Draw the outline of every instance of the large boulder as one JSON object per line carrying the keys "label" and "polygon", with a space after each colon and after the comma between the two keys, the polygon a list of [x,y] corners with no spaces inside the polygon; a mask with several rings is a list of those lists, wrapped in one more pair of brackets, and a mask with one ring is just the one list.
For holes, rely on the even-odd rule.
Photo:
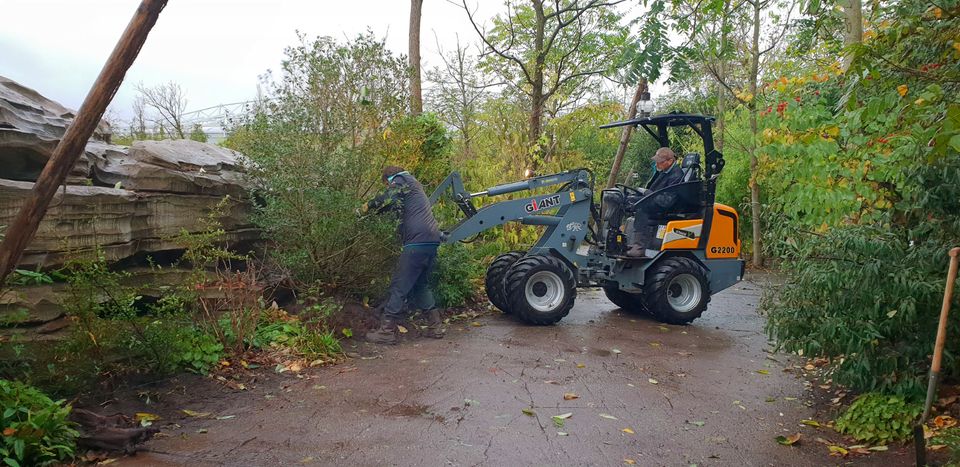
{"label": "large boulder", "polygon": [[[139,192],[129,190],[95,186],[67,186],[55,195],[34,239],[25,251],[20,264],[21,268],[48,268],[62,264],[72,254],[88,251],[99,245],[108,260],[113,261],[130,257],[140,253],[146,254],[184,248],[175,239],[182,231],[199,232],[206,228],[202,222],[219,204],[223,198],[213,196]],[[226,234],[226,241],[233,243],[256,239],[258,234],[248,219],[251,210],[250,204],[234,199],[225,205],[219,221]],[[0,179],[0,225],[10,225],[32,187],[32,183]]]}
{"label": "large boulder", "polygon": [[115,186],[118,182],[122,188],[141,191],[214,195],[241,194],[247,190],[243,175],[242,158],[239,153],[222,147],[190,140],[164,140],[160,141],[136,141],[127,151],[117,150],[117,146],[91,144],[86,148],[93,165],[93,178],[96,184]]}
{"label": "large boulder", "polygon": [[[19,265],[21,269],[56,269],[72,256],[87,254],[99,247],[108,261],[116,261],[126,267],[142,266],[142,259],[162,257],[172,262],[185,247],[176,239],[183,231],[197,233],[211,228],[202,221],[215,212],[228,247],[255,241],[260,235],[248,219],[253,207],[246,201],[242,155],[214,145],[184,140],[148,141],[136,142],[130,147],[110,144],[110,126],[101,122],[69,176],[63,189],[58,190],[33,240],[26,249]],[[14,225],[13,221],[45,164],[75,116],[74,112],[28,88],[0,76],[0,231]],[[64,292],[64,283],[15,288],[12,292],[0,289],[0,328],[21,310],[28,311],[27,325],[40,336],[60,330],[64,321],[61,303]],[[183,277],[179,272],[169,277]]]}
{"label": "large boulder", "polygon": [[[15,180],[34,181],[46,163],[60,139],[75,116],[74,112],[43,96],[36,91],[0,75],[0,168],[0,177]],[[80,181],[89,175],[89,161],[82,155],[71,174],[71,181]],[[94,141],[109,142],[111,131],[107,122],[101,122],[93,136]]]}

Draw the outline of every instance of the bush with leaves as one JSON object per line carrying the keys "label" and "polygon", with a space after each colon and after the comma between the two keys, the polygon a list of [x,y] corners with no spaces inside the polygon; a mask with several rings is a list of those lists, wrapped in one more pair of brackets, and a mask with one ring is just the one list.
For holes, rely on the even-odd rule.
{"label": "bush with leaves", "polygon": [[853,403],[836,421],[836,429],[841,433],[849,435],[862,442],[880,445],[884,445],[888,443],[904,441],[910,438],[914,421],[921,414],[921,407],[917,404],[910,404],[901,397],[874,393],[860,395]]}
{"label": "bush with leaves", "polygon": [[[952,34],[960,25],[960,15],[936,13],[926,1],[880,3],[875,14],[882,25],[870,31],[870,38],[856,48],[850,70],[844,74],[836,63],[805,77],[782,77],[770,85],[783,100],[764,114],[764,153],[760,163],[766,167],[767,206],[780,214],[769,223],[768,251],[779,256],[789,277],[764,303],[770,314],[768,330],[783,349],[832,358],[835,381],[862,391],[878,391],[921,399],[944,288],[948,249],[960,243],[960,138],[960,53]],[[945,378],[960,378],[954,355],[960,352],[960,339],[947,342]],[[951,334],[960,332],[958,324],[951,323]]]}
{"label": "bush with leaves", "polygon": [[[387,50],[383,42],[366,33],[344,43],[325,36],[311,40],[301,36],[301,43],[287,49],[279,77],[267,76],[263,84],[268,99],[250,109],[249,113],[233,123],[226,145],[240,151],[252,160],[251,175],[257,187],[254,196],[260,201],[253,219],[270,242],[268,252],[271,258],[301,284],[361,295],[374,295],[386,288],[388,267],[397,254],[395,219],[379,216],[356,217],[355,210],[382,188],[379,172],[391,156],[385,149],[397,141],[389,139],[388,128],[406,113],[407,63]],[[416,147],[443,146],[443,142],[428,138]],[[412,121],[409,129],[430,127]]]}
{"label": "bush with leaves", "polygon": [[486,269],[486,265],[500,250],[500,246],[495,242],[490,242],[478,245],[462,245],[458,244],[441,246],[438,252],[436,269],[433,280],[433,289],[439,307],[457,307],[467,305],[478,300],[478,296]]}
{"label": "bush with leaves", "polygon": [[0,379],[0,400],[2,440],[0,447],[0,455],[6,465],[15,467],[22,466],[47,465],[67,461],[73,457],[75,448],[75,440],[79,435],[73,423],[67,420],[71,409],[61,401],[54,401],[37,389],[17,381]]}

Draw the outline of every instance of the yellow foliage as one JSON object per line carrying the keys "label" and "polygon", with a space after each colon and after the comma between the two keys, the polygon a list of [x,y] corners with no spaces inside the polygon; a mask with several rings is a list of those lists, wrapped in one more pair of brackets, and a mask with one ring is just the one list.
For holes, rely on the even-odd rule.
{"label": "yellow foliage", "polygon": [[897,91],[900,96],[902,97],[906,95],[908,93],[909,89],[907,85],[906,84],[902,84],[897,87]]}

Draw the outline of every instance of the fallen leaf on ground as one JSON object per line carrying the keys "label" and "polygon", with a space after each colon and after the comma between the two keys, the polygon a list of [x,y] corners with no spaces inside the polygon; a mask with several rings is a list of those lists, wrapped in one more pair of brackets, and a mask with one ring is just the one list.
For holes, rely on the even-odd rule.
{"label": "fallen leaf on ground", "polygon": [[483,324],[477,321],[476,321],[469,323],[474,327],[479,327],[483,326]]}
{"label": "fallen leaf on ground", "polygon": [[568,436],[568,433],[564,432],[562,432],[558,431],[557,434],[559,436]]}
{"label": "fallen leaf on ground", "polygon": [[208,430],[206,428],[202,428],[200,429],[199,429],[195,432],[202,434],[208,433]]}
{"label": "fallen leaf on ground", "polygon": [[585,364],[581,363],[579,363],[575,366],[578,368],[585,368]]}
{"label": "fallen leaf on ground", "polygon": [[776,398],[771,397],[767,397],[765,401],[769,403],[771,403],[776,402]]}
{"label": "fallen leaf on ground", "polygon": [[536,416],[536,413],[531,409],[533,408],[523,408],[522,411],[525,415],[532,416]]}
{"label": "fallen leaf on ground", "polygon": [[692,352],[680,351],[682,352],[678,352],[677,351],[678,355],[686,357],[692,356],[693,354]]}
{"label": "fallen leaf on ground", "polygon": [[308,456],[300,460],[300,463],[303,464],[309,463],[313,462],[315,458],[312,456]]}
{"label": "fallen leaf on ground", "polygon": [[136,412],[135,415],[135,419],[141,426],[146,427],[152,425],[153,421],[161,420],[161,417],[155,414],[142,412]]}
{"label": "fallen leaf on ground", "polygon": [[559,385],[560,383],[556,382],[558,381],[549,380],[545,380],[544,383],[547,384]]}
{"label": "fallen leaf on ground", "polygon": [[769,375],[769,371],[765,369],[760,369],[762,370],[757,370],[756,373],[763,375]]}
{"label": "fallen leaf on ground", "polygon": [[181,411],[185,414],[192,417],[202,418],[211,415],[211,413],[209,412],[198,412],[187,409],[182,409]]}
{"label": "fallen leaf on ground", "polygon": [[656,379],[650,378],[649,377],[648,382],[655,385],[659,384],[659,383]]}
{"label": "fallen leaf on ground", "polygon": [[216,417],[216,420],[225,420],[232,419],[236,417],[236,415],[227,415],[223,416],[220,416]]}
{"label": "fallen leaf on ground", "polygon": [[572,413],[564,413],[566,414],[556,415],[552,417],[554,424],[557,428],[562,428],[564,425],[564,421],[572,416]]}
{"label": "fallen leaf on ground", "polygon": [[400,333],[407,333],[408,331],[409,330],[405,327],[401,325],[398,325],[397,328]]}
{"label": "fallen leaf on ground", "polygon": [[117,461],[119,459],[117,458],[110,458],[105,460],[104,460],[97,463],[96,465],[106,465],[111,464]]}
{"label": "fallen leaf on ground", "polygon": [[610,351],[614,354],[618,354],[622,353],[622,351],[618,349],[614,348]]}
{"label": "fallen leaf on ground", "polygon": [[6,436],[11,436],[15,434],[17,430],[11,427],[8,427],[3,430],[3,435]]}
{"label": "fallen leaf on ground", "polygon": [[611,415],[605,413],[601,413],[598,415],[602,418],[613,420],[618,420],[617,418]]}
{"label": "fallen leaf on ground", "polygon": [[793,397],[784,397],[784,400],[787,401],[794,401],[798,400],[797,398]]}
{"label": "fallen leaf on ground", "polygon": [[628,434],[635,434],[635,432],[630,428],[625,428],[621,430],[621,431]]}
{"label": "fallen leaf on ground", "polygon": [[564,393],[563,398],[565,400],[571,400],[578,399],[579,397],[577,394],[573,393]]}
{"label": "fallen leaf on ground", "polygon": [[706,424],[705,423],[704,421],[694,421],[690,422],[687,422],[698,427],[702,427]]}
{"label": "fallen leaf on ground", "polygon": [[827,447],[831,456],[844,457],[849,454],[848,450],[840,446],[836,445],[831,445]]}
{"label": "fallen leaf on ground", "polygon": [[794,445],[799,441],[801,437],[801,433],[797,433],[790,436],[779,436],[775,438],[777,442],[782,445]]}
{"label": "fallen leaf on ground", "polygon": [[957,420],[949,415],[941,415],[934,418],[933,423],[938,429],[943,429],[952,427],[957,425]]}
{"label": "fallen leaf on ground", "polygon": [[804,370],[811,371],[815,370],[816,368],[815,366],[811,364],[808,364],[804,366]]}
{"label": "fallen leaf on ground", "polygon": [[636,461],[632,459],[624,459],[624,464],[631,465],[635,465],[636,463]]}
{"label": "fallen leaf on ground", "polygon": [[669,331],[669,328],[668,328],[664,326],[658,326],[658,329],[662,331]]}
{"label": "fallen leaf on ground", "polygon": [[662,344],[658,342],[650,342],[649,344],[650,346],[658,348],[661,347]]}
{"label": "fallen leaf on ground", "polygon": [[873,451],[879,452],[888,451],[888,447],[885,445],[881,445],[879,446],[875,446],[868,448],[868,450]]}
{"label": "fallen leaf on ground", "polygon": [[816,427],[820,427],[821,425],[820,423],[814,420],[806,419],[800,421],[800,423],[804,425]]}
{"label": "fallen leaf on ground", "polygon": [[946,447],[947,446],[943,444],[940,444],[936,445],[932,445],[928,446],[928,449],[936,451],[936,450],[940,450]]}
{"label": "fallen leaf on ground", "polygon": [[465,406],[476,406],[480,404],[480,402],[476,400],[468,399],[464,399],[464,402]]}

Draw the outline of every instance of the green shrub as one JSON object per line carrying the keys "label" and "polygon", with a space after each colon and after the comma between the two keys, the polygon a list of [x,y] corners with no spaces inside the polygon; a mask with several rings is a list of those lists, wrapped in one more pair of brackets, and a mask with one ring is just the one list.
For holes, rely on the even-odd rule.
{"label": "green shrub", "polygon": [[[769,312],[767,330],[781,348],[810,357],[823,356],[833,359],[835,381],[861,391],[880,391],[918,400],[923,397],[930,354],[935,336],[948,262],[946,252],[960,241],[960,189],[960,159],[913,169],[904,175],[904,186],[912,187],[901,191],[902,199],[890,215],[891,220],[884,224],[837,227],[822,234],[801,234],[795,231],[783,237],[777,248],[782,252],[783,268],[789,275],[787,282],[765,298],[763,305]],[[960,378],[960,370],[954,357],[960,353],[960,339],[947,339],[944,367],[945,378]],[[960,322],[950,321],[949,335],[960,333]]]}
{"label": "green shrub", "polygon": [[309,359],[314,359],[322,357],[333,357],[343,352],[342,348],[334,332],[326,328],[322,321],[324,316],[329,316],[340,307],[331,302],[324,302],[314,306],[311,312],[317,314],[317,320],[303,321],[297,316],[292,316],[281,310],[268,310],[262,317],[251,342],[252,346],[261,349],[284,348]]}
{"label": "green shrub", "polygon": [[[342,293],[377,296],[387,286],[389,266],[397,254],[395,219],[382,216],[357,217],[354,211],[381,189],[380,172],[390,156],[387,149],[396,140],[389,138],[388,127],[406,113],[407,60],[393,55],[382,42],[367,32],[346,43],[325,36],[310,40],[301,36],[300,43],[288,49],[279,75],[265,78],[263,86],[268,98],[234,123],[226,145],[245,154],[252,161],[250,174],[257,187],[253,195],[258,201],[254,221],[270,242],[268,252],[271,258],[306,288],[315,285]],[[429,137],[427,147],[443,146],[442,142]],[[428,128],[413,121],[410,128]]]}
{"label": "green shrub", "polygon": [[483,239],[475,243],[465,244],[441,245],[438,254],[436,269],[433,279],[433,290],[439,307],[457,307],[469,305],[479,300],[485,300],[481,295],[486,269],[490,262],[499,254],[511,248],[503,247],[503,242]]}
{"label": "green shrub", "polygon": [[184,369],[202,374],[206,374],[213,367],[223,358],[224,350],[223,344],[219,342],[215,336],[206,333],[196,329],[191,332],[184,333],[183,340],[178,344],[179,351],[178,356],[180,364]]}
{"label": "green shrub", "polygon": [[2,431],[2,444],[0,450],[4,462],[10,466],[47,465],[68,460],[74,456],[75,442],[78,434],[73,423],[66,419],[72,409],[61,401],[54,401],[35,388],[16,381],[0,380],[0,407],[3,411],[0,427]]}
{"label": "green shrub", "polygon": [[885,395],[877,393],[870,393],[859,396],[853,403],[836,421],[836,429],[841,433],[849,435],[862,442],[881,445],[893,442],[905,441],[912,436],[912,428],[914,420],[919,416],[922,410],[919,405],[907,403],[902,397]]}

